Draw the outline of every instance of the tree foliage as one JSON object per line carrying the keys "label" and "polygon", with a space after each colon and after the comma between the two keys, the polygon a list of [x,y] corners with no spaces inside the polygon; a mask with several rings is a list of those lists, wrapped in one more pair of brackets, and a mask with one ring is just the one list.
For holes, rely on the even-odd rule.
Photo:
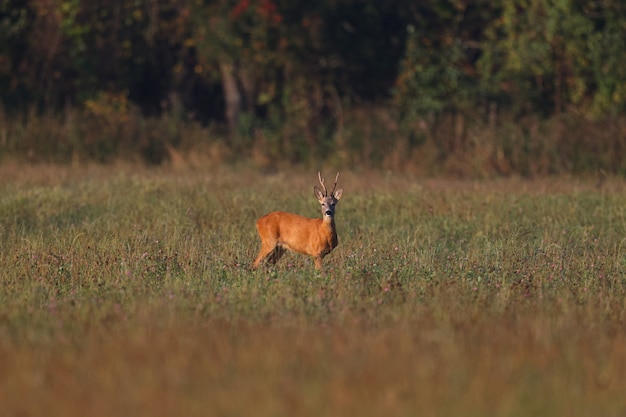
{"label": "tree foliage", "polygon": [[225,76],[219,65],[231,66],[245,112],[257,111],[270,103],[286,107],[299,98],[298,91],[336,92],[342,100],[384,100],[393,92],[405,108],[416,112],[437,111],[474,105],[486,97],[515,102],[517,107],[550,114],[562,112],[570,106],[598,114],[621,109],[623,102],[626,6],[620,1],[590,2],[571,0],[501,0],[497,2],[452,0],[419,2],[399,1],[332,0],[316,2],[279,0],[30,0],[26,1],[2,0],[0,7],[0,56],[1,96],[5,105],[18,106],[34,102],[47,106],[64,106],[69,102],[80,103],[102,92],[123,91],[144,110],[155,112],[173,91],[197,111],[203,111],[202,104],[189,98],[194,94],[184,80],[196,77],[204,84],[221,86]]}
{"label": "tree foliage", "polygon": [[515,118],[531,116],[543,119],[571,114],[589,119],[611,118],[624,112],[626,101],[626,6],[623,1],[540,0],[431,0],[425,1],[395,0],[380,2],[362,0],[141,0],[0,0],[0,100],[6,112],[58,112],[70,107],[93,109],[125,103],[120,112],[140,111],[145,115],[172,113],[204,124],[228,125],[231,137],[257,138],[271,134],[277,148],[292,148],[299,141],[306,147],[334,140],[341,132],[345,109],[372,106],[392,108],[398,118],[438,122],[452,114],[463,129],[468,119],[485,119],[497,112]]}

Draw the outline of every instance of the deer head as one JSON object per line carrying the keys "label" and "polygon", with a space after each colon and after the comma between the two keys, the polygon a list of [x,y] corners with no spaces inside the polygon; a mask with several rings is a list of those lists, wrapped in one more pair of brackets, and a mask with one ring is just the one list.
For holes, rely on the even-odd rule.
{"label": "deer head", "polygon": [[337,183],[339,176],[339,172],[337,173],[334,184],[333,189],[329,195],[320,172],[318,172],[318,178],[322,189],[320,189],[316,186],[314,186],[314,193],[321,205],[322,213],[323,218],[332,220],[334,218],[335,206],[341,197],[343,193],[343,187],[336,189]]}

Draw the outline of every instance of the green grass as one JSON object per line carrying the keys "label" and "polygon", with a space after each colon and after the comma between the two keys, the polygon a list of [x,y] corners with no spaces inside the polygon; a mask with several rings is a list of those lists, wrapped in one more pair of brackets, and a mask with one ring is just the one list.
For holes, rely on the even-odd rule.
{"label": "green grass", "polygon": [[422,180],[384,175],[343,172],[340,181],[346,192],[336,210],[340,245],[325,259],[323,272],[315,272],[311,258],[287,253],[275,268],[249,269],[259,247],[254,221],[275,208],[315,217],[319,211],[312,190],[317,177],[313,171],[260,176],[257,172],[148,170],[130,167],[20,167],[0,166],[0,355],[0,415],[111,415],[400,416],[429,415],[435,416],[622,415],[626,410],[623,394],[626,381],[626,184],[615,178],[598,188],[591,182],[570,179],[471,181]]}

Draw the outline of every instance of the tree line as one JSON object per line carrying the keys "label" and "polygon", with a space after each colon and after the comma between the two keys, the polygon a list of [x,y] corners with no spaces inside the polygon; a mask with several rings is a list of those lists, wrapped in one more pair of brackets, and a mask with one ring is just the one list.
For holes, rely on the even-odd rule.
{"label": "tree line", "polygon": [[[479,158],[478,151],[485,150],[490,164],[503,165],[498,170],[530,170],[529,159],[538,155],[566,169],[575,169],[576,164],[621,171],[622,143],[626,141],[622,120],[626,102],[626,5],[621,0],[422,0],[318,0],[0,0],[0,97],[4,118],[68,113],[71,108],[115,122],[128,117],[161,117],[165,114],[204,126],[215,126],[232,146],[261,142],[269,151],[301,160],[313,147],[323,153],[338,146],[364,148],[357,135],[387,136],[370,140],[375,150],[401,137],[398,147],[413,154],[427,143],[438,158],[455,154]],[[597,139],[571,138],[572,132],[592,132]],[[383,152],[371,151],[366,158],[372,161],[388,158]],[[593,162],[580,162],[589,151],[603,156]],[[611,134],[596,135],[598,126],[609,124]],[[487,139],[477,131],[490,133],[501,139]]]}

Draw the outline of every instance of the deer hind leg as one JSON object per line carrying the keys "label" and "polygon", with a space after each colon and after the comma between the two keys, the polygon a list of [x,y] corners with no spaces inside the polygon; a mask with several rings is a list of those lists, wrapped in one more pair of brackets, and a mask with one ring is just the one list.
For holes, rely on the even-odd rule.
{"label": "deer hind leg", "polygon": [[270,255],[268,259],[272,264],[276,264],[286,251],[287,250],[279,245],[277,245]]}
{"label": "deer hind leg", "polygon": [[277,242],[267,242],[263,241],[261,247],[260,251],[258,255],[253,264],[253,268],[257,268],[263,260],[271,254],[272,258],[275,256],[273,252],[278,249]]}

